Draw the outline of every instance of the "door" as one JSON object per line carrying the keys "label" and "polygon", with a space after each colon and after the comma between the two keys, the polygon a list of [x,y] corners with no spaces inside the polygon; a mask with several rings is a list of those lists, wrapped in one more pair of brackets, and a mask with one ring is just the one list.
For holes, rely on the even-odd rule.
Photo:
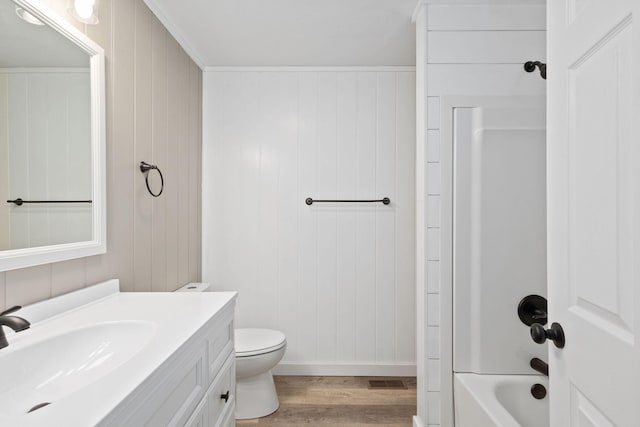
{"label": "door", "polygon": [[558,322],[564,329],[567,345],[562,349],[549,345],[551,416],[551,427],[640,426],[640,377],[639,373],[640,305],[640,65],[640,27],[635,23],[640,17],[640,0],[550,0],[548,4],[548,243],[549,313],[551,322]]}

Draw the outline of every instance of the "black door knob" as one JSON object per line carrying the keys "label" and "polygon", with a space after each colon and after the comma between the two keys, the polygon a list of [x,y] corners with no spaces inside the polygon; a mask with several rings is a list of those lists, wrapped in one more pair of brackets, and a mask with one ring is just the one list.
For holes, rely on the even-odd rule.
{"label": "black door knob", "polygon": [[565,337],[563,329],[559,323],[553,323],[550,328],[545,330],[544,326],[538,323],[535,323],[531,325],[530,331],[533,341],[539,344],[543,343],[548,339],[554,342],[555,346],[562,349],[565,345]]}
{"label": "black door knob", "polygon": [[226,393],[222,394],[221,394],[220,398],[224,400],[225,402],[225,403],[229,400],[230,394],[229,390],[227,390]]}

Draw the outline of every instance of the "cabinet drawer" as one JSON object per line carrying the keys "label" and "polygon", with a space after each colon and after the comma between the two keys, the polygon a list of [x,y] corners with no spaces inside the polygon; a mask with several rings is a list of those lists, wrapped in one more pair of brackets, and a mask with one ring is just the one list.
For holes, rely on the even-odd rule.
{"label": "cabinet drawer", "polygon": [[231,353],[225,362],[217,377],[209,390],[207,394],[208,405],[209,425],[212,427],[222,426],[223,416],[230,412],[234,417],[235,411],[235,354]]}

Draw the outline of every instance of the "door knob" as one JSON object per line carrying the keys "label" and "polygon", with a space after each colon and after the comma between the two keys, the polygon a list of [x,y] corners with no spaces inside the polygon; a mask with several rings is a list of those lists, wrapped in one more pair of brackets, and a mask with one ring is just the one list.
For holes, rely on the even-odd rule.
{"label": "door knob", "polygon": [[531,324],[530,333],[533,341],[539,344],[543,343],[548,339],[554,342],[555,346],[562,349],[565,345],[565,337],[563,329],[560,324],[556,323],[552,323],[551,327],[545,330],[544,326],[538,323]]}

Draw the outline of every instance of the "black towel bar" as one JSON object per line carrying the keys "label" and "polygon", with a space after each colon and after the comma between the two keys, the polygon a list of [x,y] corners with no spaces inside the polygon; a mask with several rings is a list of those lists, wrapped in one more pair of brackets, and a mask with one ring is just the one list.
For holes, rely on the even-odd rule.
{"label": "black towel bar", "polygon": [[50,204],[71,203],[92,203],[92,200],[41,200],[37,201],[25,200],[19,198],[12,200],[7,200],[6,203],[12,203],[18,206],[25,204]]}
{"label": "black towel bar", "polygon": [[304,202],[308,205],[312,205],[314,203],[382,203],[385,205],[390,205],[390,200],[387,196],[382,199],[374,200],[373,199],[361,200],[315,200],[311,198],[307,198]]}

